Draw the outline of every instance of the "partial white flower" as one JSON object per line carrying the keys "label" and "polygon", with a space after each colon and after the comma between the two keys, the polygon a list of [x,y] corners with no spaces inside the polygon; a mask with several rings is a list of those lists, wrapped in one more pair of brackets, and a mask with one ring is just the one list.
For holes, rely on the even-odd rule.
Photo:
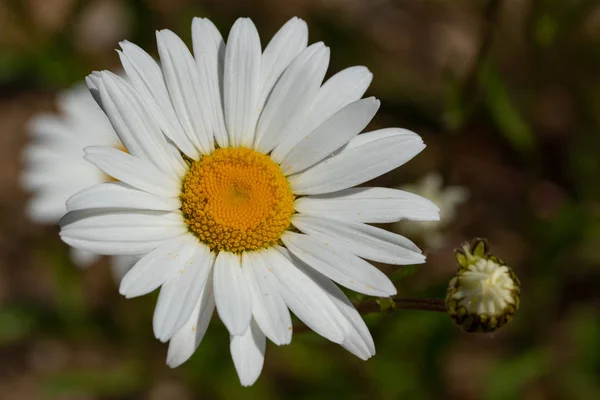
{"label": "partial white flower", "polygon": [[[109,181],[110,177],[83,158],[84,148],[93,145],[108,146],[118,148],[122,145],[106,116],[98,106],[85,86],[81,84],[58,95],[58,106],[60,114],[42,114],[34,115],[29,122],[28,129],[32,137],[23,152],[23,169],[21,175],[21,186],[32,194],[25,207],[26,215],[34,222],[48,224],[56,224],[67,211],[66,204],[67,199],[77,192],[96,184]],[[86,267],[98,260],[100,256],[80,249],[71,249],[71,259],[77,266]],[[135,261],[133,257],[114,257],[111,261],[115,278],[119,280]]]}
{"label": "partial white flower", "polygon": [[227,44],[210,20],[196,18],[192,24],[193,55],[179,37],[167,30],[157,32],[160,65],[136,45],[123,41],[120,55],[129,81],[105,71],[91,75],[87,82],[130,154],[102,145],[86,148],[86,159],[120,181],[93,186],[68,200],[69,213],[62,220],[61,238],[75,248],[105,254],[142,256],[122,281],[120,292],[130,298],[161,288],[153,320],[155,336],[162,341],[170,341],[167,362],[172,368],[186,361],[200,344],[215,308],[230,334],[232,357],[242,385],[252,385],[263,368],[266,337],[277,345],[289,344],[293,333],[289,309],[311,329],[366,360],[376,352],[369,331],[352,304],[333,282],[368,295],[387,297],[396,293],[394,286],[384,274],[362,258],[400,265],[424,262],[424,257],[414,244],[402,236],[366,224],[397,221],[401,219],[438,220],[438,208],[428,200],[399,190],[366,187],[354,188],[407,162],[426,147],[419,136],[409,131],[393,128],[360,134],[376,113],[380,102],[373,98],[361,99],[373,76],[365,67],[351,67],[323,82],[329,60],[329,50],[322,42],[307,46],[307,25],[297,17],[287,22],[262,51],[258,33],[250,19],[238,19],[230,31]]}
{"label": "partial white flower", "polygon": [[410,221],[402,221],[393,225],[393,230],[400,233],[412,236],[417,236],[421,238],[428,249],[435,250],[441,248],[444,243],[444,230],[453,222],[456,217],[458,207],[468,199],[469,192],[465,187],[459,186],[444,186],[442,177],[438,172],[433,172],[428,174],[416,184],[403,185],[401,189],[411,192],[429,199],[440,207],[440,219],[435,221],[418,222]]}

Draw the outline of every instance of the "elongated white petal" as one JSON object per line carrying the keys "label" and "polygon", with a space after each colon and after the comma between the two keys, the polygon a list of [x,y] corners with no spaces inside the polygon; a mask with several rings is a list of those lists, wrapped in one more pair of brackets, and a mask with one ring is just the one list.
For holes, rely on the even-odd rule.
{"label": "elongated white petal", "polygon": [[134,240],[126,242],[118,240],[107,240],[103,241],[82,239],[68,236],[61,233],[61,240],[70,246],[77,249],[101,255],[111,255],[118,256],[122,255],[127,256],[137,256],[146,254],[160,246],[165,240]]}
{"label": "elongated white petal", "polygon": [[173,141],[181,151],[189,157],[196,160],[199,158],[199,152],[195,145],[191,142],[179,121],[174,109],[166,87],[162,71],[160,67],[153,58],[138,46],[127,41],[121,41],[120,45],[122,50],[119,54],[122,64],[132,84],[141,97],[150,117],[154,119],[165,135]]}
{"label": "elongated white petal", "polygon": [[330,241],[336,245],[343,248],[352,253],[366,259],[391,264],[402,265],[423,263],[425,259],[418,247],[405,237],[379,228],[364,224],[360,222],[304,215],[295,215],[292,219],[292,223],[302,232],[322,239],[325,243]]}
{"label": "elongated white petal", "polygon": [[173,153],[169,151],[169,146],[163,134],[145,109],[141,98],[129,83],[122,78],[109,72],[102,72],[99,81],[99,89],[103,107],[121,141],[129,153],[134,156],[142,158],[148,161],[167,176],[172,179],[182,176],[184,172],[182,159],[179,153]]}
{"label": "elongated white petal", "polygon": [[336,154],[349,150],[361,147],[369,143],[384,139],[393,138],[413,139],[420,138],[416,133],[402,128],[385,128],[374,131],[365,133],[354,138]]}
{"label": "elongated white petal", "polygon": [[363,99],[350,104],[337,112],[303,139],[290,151],[281,164],[282,171],[287,175],[301,171],[313,165],[327,157],[347,143],[364,129],[375,115],[380,105],[379,101],[372,97],[371,98]]}
{"label": "elongated white petal", "polygon": [[120,285],[119,292],[128,298],[140,296],[152,292],[174,275],[183,267],[180,256],[186,259],[193,253],[194,245],[190,233],[164,242],[161,246],[140,259],[123,278]]}
{"label": "elongated white petal", "polygon": [[299,234],[287,231],[282,235],[281,239],[286,246],[294,255],[313,268],[341,285],[358,292],[375,296],[386,297],[396,294],[396,289],[388,277],[372,265],[346,250],[330,242],[326,242],[308,235]]}
{"label": "elongated white petal", "polygon": [[145,210],[84,209],[67,213],[59,223],[61,227],[61,236],[83,240],[100,241],[116,241],[131,242],[165,240],[185,233],[187,229],[181,214],[161,211]]}
{"label": "elongated white petal", "polygon": [[215,298],[218,314],[231,335],[238,335],[243,333],[249,325],[252,314],[252,298],[241,265],[240,256],[229,252],[221,251],[218,255],[215,262],[214,273],[214,286]]}
{"label": "elongated white petal", "polygon": [[281,294],[291,311],[312,330],[331,341],[337,343],[341,343],[345,340],[347,332],[351,329],[347,321],[338,309],[324,292],[314,281],[295,266],[297,259],[289,253],[287,249],[280,247],[262,251],[261,255],[271,273],[276,277],[281,285]]}
{"label": "elongated white petal", "polygon": [[292,325],[290,315],[287,307],[279,291],[279,285],[277,281],[267,269],[259,252],[245,252],[242,257],[242,268],[246,277],[252,297],[253,314],[256,322],[264,334],[277,345],[290,344],[292,333]]}
{"label": "elongated white petal", "polygon": [[255,322],[251,321],[250,325],[243,334],[239,335],[231,336],[230,341],[230,349],[235,368],[242,386],[251,386],[258,378],[262,370],[264,362],[264,356],[266,344],[266,340],[265,336]]}
{"label": "elongated white petal", "polygon": [[352,330],[341,345],[346,349],[360,358],[366,360],[375,354],[375,346],[371,335],[364,321],[354,306],[340,288],[336,285],[328,278],[301,262],[297,262],[295,266],[309,276],[320,286],[351,324]]}
{"label": "elongated white petal", "polygon": [[259,112],[261,49],[260,40],[255,27],[251,20],[246,18],[240,18],[234,24],[228,37],[225,55],[224,72],[224,107],[225,119],[231,147],[250,147],[254,139],[254,135]]}
{"label": "elongated white petal", "polygon": [[214,261],[214,256],[207,245],[196,240],[188,245],[191,250],[179,257],[180,269],[163,284],[158,298],[153,320],[154,335],[163,342],[169,340],[176,332],[180,330],[189,318],[198,300]]}
{"label": "elongated white petal", "polygon": [[164,174],[147,161],[133,156],[117,149],[106,147],[93,146],[85,148],[85,159],[92,163],[108,175],[133,187],[159,196],[170,197],[175,197],[179,195],[181,182],[171,178]]}
{"label": "elongated white petal", "polygon": [[263,52],[261,63],[261,87],[260,106],[264,104],[275,84],[283,72],[299,53],[306,48],[308,41],[308,29],[306,23],[301,19],[294,17],[287,22],[282,27],[273,37]]}
{"label": "elongated white petal", "polygon": [[181,206],[180,198],[159,196],[146,192],[135,189],[121,182],[105,182],[83,190],[72,196],[66,201],[68,211],[81,210],[87,208],[110,208],[133,209],[141,209],[163,211],[177,211]]}
{"label": "elongated white petal", "polygon": [[[288,178],[295,194],[310,195],[329,193],[352,187],[370,180],[404,164],[425,148],[425,144],[419,136],[409,131],[395,128],[390,128],[363,134],[356,137],[341,151],[333,157],[329,158],[301,173]],[[355,141],[360,142],[359,144],[352,143]]]}
{"label": "elongated white petal", "polygon": [[192,33],[194,57],[199,72],[200,84],[198,92],[201,96],[201,106],[206,108],[211,115],[212,119],[212,131],[218,144],[221,148],[228,147],[229,142],[223,112],[222,92],[223,84],[223,69],[225,53],[225,43],[221,35],[218,30],[211,21],[205,18],[194,18],[192,25]]}
{"label": "elongated white petal", "polygon": [[167,365],[173,368],[177,367],[189,359],[201,343],[209,324],[215,308],[212,275],[212,269],[211,269],[199,299],[189,319],[184,325],[170,340],[167,357]]}
{"label": "elongated white petal", "polygon": [[202,154],[210,154],[214,149],[214,138],[212,134],[213,116],[208,107],[202,107],[200,103],[203,99],[203,95],[199,92],[202,87],[197,66],[188,48],[179,37],[169,30],[163,30],[156,33],[159,54],[161,59],[162,68],[170,97],[177,115],[189,138],[198,148]]}
{"label": "elongated white petal", "polygon": [[312,45],[299,54],[285,71],[275,86],[262,112],[258,123],[254,147],[258,151],[267,153],[275,147],[288,134],[290,121],[294,119],[294,115],[304,108],[309,101],[313,99],[319,88],[328,65],[329,59],[329,49],[320,42]]}
{"label": "elongated white petal", "polygon": [[395,222],[405,219],[416,221],[439,221],[439,207],[429,200],[423,197],[404,191],[396,189],[373,187],[349,188],[338,192],[321,195],[300,197],[294,203],[294,207],[299,213],[318,216],[327,216],[368,223],[384,223]]}
{"label": "elongated white petal", "polygon": [[356,66],[340,71],[325,82],[311,101],[303,109],[298,111],[289,123],[289,127],[281,141],[273,151],[271,156],[276,162],[280,163],[297,143],[338,111],[351,103],[360,99],[372,81],[372,74],[366,67]]}

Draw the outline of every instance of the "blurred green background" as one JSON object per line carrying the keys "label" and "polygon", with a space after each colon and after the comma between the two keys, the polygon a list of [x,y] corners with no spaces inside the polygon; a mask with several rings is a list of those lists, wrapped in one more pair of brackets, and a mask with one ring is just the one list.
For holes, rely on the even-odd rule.
{"label": "blurred green background", "polygon": [[[589,0],[246,0],[0,0],[0,398],[7,399],[334,399],[600,399],[600,2]],[[36,226],[23,217],[23,204],[28,196],[18,188],[19,154],[26,142],[25,122],[36,112],[54,110],[54,94],[83,79],[91,70],[118,69],[117,42],[125,38],[156,54],[155,29],[170,28],[190,43],[191,18],[197,16],[210,17],[225,35],[237,16],[251,16],[265,43],[288,18],[295,15],[307,20],[311,42],[323,40],[332,50],[329,74],[352,65],[365,65],[376,75],[368,94],[382,99],[382,107],[372,126],[401,126],[420,133],[429,147],[409,164],[378,179],[377,184],[393,186],[416,182],[430,171],[439,171],[447,184],[467,187],[470,197],[444,232],[445,246],[434,250],[414,236],[428,254],[428,262],[420,268],[394,274],[400,295],[408,297],[442,297],[455,268],[453,248],[477,235],[489,238],[493,253],[506,260],[522,281],[521,309],[511,324],[492,335],[467,335],[455,328],[445,314],[398,310],[365,316],[377,346],[377,355],[365,363],[311,332],[297,332],[290,346],[277,347],[269,343],[263,374],[252,388],[241,388],[228,352],[229,337],[221,323],[214,321],[195,356],[175,371],[165,366],[166,346],[153,338],[151,322],[155,296],[126,300],[118,295],[106,261],[85,271],[75,269],[54,227]]]}

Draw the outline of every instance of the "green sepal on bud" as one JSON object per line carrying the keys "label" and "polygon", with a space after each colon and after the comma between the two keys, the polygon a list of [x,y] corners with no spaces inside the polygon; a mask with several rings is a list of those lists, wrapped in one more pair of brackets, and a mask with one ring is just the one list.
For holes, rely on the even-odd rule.
{"label": "green sepal on bud", "polygon": [[499,258],[488,253],[489,249],[487,241],[477,237],[470,243],[463,243],[462,247],[455,251],[458,268],[457,274],[450,282],[446,297],[446,306],[448,313],[455,323],[467,332],[492,332],[507,324],[516,313],[519,307],[520,295],[520,282],[512,270]]}

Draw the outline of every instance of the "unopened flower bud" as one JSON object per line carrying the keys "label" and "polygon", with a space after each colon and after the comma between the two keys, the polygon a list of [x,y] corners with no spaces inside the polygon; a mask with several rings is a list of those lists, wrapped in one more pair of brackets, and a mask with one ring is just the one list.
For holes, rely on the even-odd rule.
{"label": "unopened flower bud", "polygon": [[471,244],[465,243],[461,249],[456,250],[456,256],[459,266],[457,274],[451,281],[447,290],[446,303],[447,310],[454,322],[467,332],[493,332],[509,322],[515,314],[519,307],[520,283],[513,271],[499,258],[489,255],[486,241],[482,239],[475,239]]}

